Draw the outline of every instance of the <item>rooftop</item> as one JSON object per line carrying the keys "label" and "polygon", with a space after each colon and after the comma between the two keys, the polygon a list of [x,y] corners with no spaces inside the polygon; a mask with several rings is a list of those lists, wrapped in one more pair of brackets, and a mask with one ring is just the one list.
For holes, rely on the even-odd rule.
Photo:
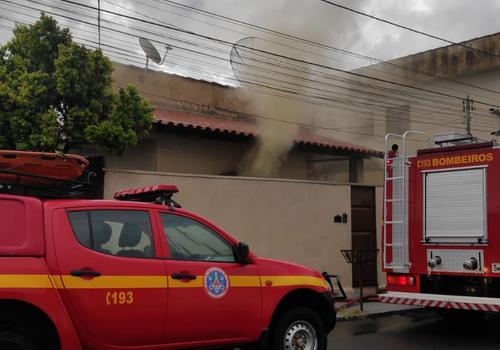
{"label": "rooftop", "polygon": [[[259,127],[255,121],[247,118],[239,118],[221,117],[212,115],[196,114],[191,112],[164,110],[166,109],[157,109],[154,114],[155,122],[163,125],[203,131],[224,135],[232,135],[255,138],[259,136]],[[315,148],[325,151],[345,151],[359,154],[365,157],[383,157],[383,152],[342,141],[337,140],[317,134],[310,130],[305,128],[300,128],[294,140],[295,146],[303,146]]]}

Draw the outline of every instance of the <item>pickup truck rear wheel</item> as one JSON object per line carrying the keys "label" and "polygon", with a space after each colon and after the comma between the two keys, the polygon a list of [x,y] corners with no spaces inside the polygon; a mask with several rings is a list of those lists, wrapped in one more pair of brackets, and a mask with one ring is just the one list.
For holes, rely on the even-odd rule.
{"label": "pickup truck rear wheel", "polygon": [[0,349],[5,350],[39,350],[40,348],[34,344],[30,338],[26,335],[19,332],[7,330],[1,331],[0,329]]}
{"label": "pickup truck rear wheel", "polygon": [[272,349],[289,350],[325,350],[327,345],[327,335],[326,328],[323,321],[318,313],[310,308],[299,307],[290,310],[284,314],[276,323],[271,332],[271,341]]}

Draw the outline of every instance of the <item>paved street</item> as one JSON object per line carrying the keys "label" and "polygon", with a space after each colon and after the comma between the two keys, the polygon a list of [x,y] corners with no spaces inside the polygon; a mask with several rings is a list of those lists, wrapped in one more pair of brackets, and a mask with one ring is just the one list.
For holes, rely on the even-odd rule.
{"label": "paved street", "polygon": [[473,317],[457,317],[450,319],[443,318],[431,311],[421,310],[412,314],[400,315],[391,315],[373,319],[362,319],[339,322],[336,328],[329,337],[329,349],[355,350],[422,349],[498,349],[500,342],[500,316],[490,315],[483,319],[479,319]]}

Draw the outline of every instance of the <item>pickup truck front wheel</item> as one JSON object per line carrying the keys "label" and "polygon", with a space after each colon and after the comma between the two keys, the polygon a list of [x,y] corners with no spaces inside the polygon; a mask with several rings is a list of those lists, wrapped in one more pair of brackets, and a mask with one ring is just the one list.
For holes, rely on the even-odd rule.
{"label": "pickup truck front wheel", "polygon": [[318,313],[310,308],[299,307],[290,310],[284,314],[277,322],[271,334],[271,341],[272,349],[293,350],[325,350],[327,345],[327,337],[326,328],[323,321]]}

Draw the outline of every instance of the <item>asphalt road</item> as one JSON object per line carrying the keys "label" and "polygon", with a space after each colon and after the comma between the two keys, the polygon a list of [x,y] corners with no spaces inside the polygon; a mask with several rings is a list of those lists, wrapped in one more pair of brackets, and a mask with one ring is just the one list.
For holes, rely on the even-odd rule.
{"label": "asphalt road", "polygon": [[454,314],[443,317],[432,311],[422,310],[410,314],[385,316],[374,319],[363,319],[342,321],[338,323],[336,328],[329,336],[329,342],[328,349],[384,350],[393,349],[402,349],[406,350],[421,349],[500,349],[500,315],[488,315],[482,318],[476,314]]}

